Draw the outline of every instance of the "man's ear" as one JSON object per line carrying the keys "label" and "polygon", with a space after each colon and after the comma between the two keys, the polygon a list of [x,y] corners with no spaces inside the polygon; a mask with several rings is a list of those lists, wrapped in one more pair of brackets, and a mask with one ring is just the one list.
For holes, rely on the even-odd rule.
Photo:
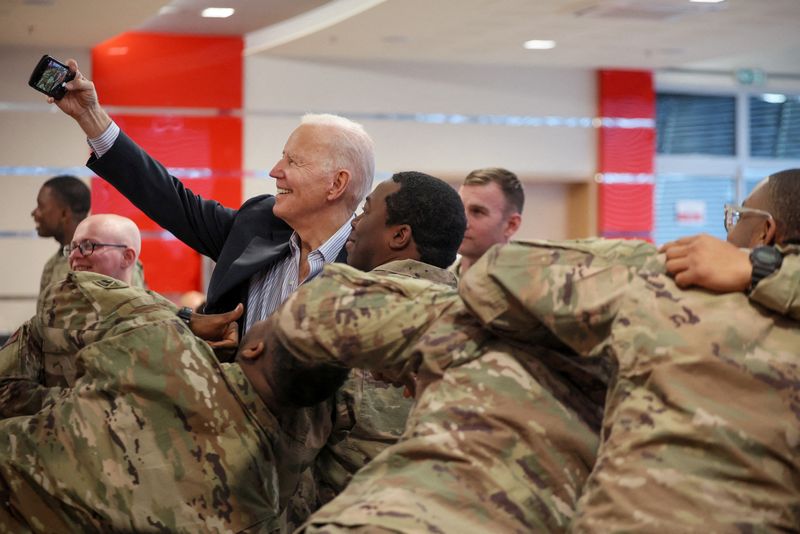
{"label": "man's ear", "polygon": [[256,343],[249,342],[248,344],[246,340],[244,344],[239,351],[239,355],[243,358],[247,360],[254,360],[258,358],[264,351],[264,341],[260,340]]}
{"label": "man's ear", "polygon": [[392,227],[390,231],[391,231],[388,244],[390,249],[395,250],[402,250],[409,246],[413,238],[411,227],[407,224],[400,224]]}
{"label": "man's ear", "polygon": [[505,228],[504,235],[506,239],[510,239],[518,230],[521,225],[521,216],[519,213],[515,212],[508,217]]}
{"label": "man's ear", "polygon": [[760,243],[766,245],[773,245],[776,243],[778,235],[778,225],[774,218],[768,217],[759,232]]}
{"label": "man's ear", "polygon": [[351,180],[351,176],[349,171],[345,169],[340,169],[336,174],[327,195],[327,200],[333,201],[339,199],[346,191]]}
{"label": "man's ear", "polygon": [[134,264],[136,260],[136,256],[135,251],[131,248],[126,248],[123,253],[123,261],[124,267],[128,267]]}

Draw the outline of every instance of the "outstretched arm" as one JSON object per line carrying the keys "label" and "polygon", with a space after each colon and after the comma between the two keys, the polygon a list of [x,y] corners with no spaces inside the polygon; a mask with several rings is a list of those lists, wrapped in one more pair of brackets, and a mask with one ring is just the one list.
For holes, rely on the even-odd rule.
{"label": "outstretched arm", "polygon": [[[752,267],[748,250],[738,248],[731,244],[708,235],[704,234],[684,238],[663,245],[661,249],[666,255],[666,268],[680,287],[698,286],[718,293],[743,292],[749,290],[752,274]],[[788,246],[783,251],[785,256],[780,269],[776,272],[760,281],[749,293],[750,299],[774,311],[796,319],[800,318],[800,257],[796,246]]]}
{"label": "outstretched arm", "polygon": [[677,285],[682,288],[697,286],[719,293],[743,292],[749,287],[752,271],[748,251],[706,234],[687,237],[662,245],[660,251],[666,254],[666,269],[674,278]]}

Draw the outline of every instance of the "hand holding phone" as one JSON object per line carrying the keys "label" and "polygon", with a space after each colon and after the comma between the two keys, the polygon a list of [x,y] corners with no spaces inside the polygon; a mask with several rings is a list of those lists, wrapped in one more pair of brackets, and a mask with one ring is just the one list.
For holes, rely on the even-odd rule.
{"label": "hand holding phone", "polygon": [[68,66],[62,63],[48,55],[44,55],[37,64],[32,73],[28,83],[33,88],[57,100],[63,98],[67,91],[64,85],[75,77],[75,72],[71,71]]}

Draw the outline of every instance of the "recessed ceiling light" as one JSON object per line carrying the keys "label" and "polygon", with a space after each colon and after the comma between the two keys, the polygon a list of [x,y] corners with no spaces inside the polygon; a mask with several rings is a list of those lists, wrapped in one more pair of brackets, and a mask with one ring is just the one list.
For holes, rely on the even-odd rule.
{"label": "recessed ceiling light", "polygon": [[234,14],[235,9],[231,8],[210,7],[202,10],[201,17],[210,18],[225,18],[229,17]]}
{"label": "recessed ceiling light", "polygon": [[548,49],[553,49],[556,45],[555,41],[551,40],[530,40],[523,44],[524,48],[529,49],[543,50]]}
{"label": "recessed ceiling light", "polygon": [[720,3],[726,1],[724,0],[690,0],[690,2],[695,3]]}

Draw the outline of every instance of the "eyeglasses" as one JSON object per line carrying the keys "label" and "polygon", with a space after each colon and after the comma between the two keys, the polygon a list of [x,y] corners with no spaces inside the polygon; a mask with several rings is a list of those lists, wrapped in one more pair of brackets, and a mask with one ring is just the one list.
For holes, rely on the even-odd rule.
{"label": "eyeglasses", "polygon": [[73,243],[69,245],[65,245],[62,250],[62,252],[65,257],[69,257],[73,250],[78,249],[80,253],[84,258],[92,255],[96,248],[101,247],[107,247],[128,248],[127,245],[121,244],[99,243],[88,241],[83,241],[79,243]]}
{"label": "eyeglasses", "polygon": [[769,212],[762,210],[753,208],[749,208],[737,205],[725,204],[724,209],[724,226],[726,231],[729,232],[735,227],[744,214],[750,214],[764,216],[770,218],[774,218]]}

